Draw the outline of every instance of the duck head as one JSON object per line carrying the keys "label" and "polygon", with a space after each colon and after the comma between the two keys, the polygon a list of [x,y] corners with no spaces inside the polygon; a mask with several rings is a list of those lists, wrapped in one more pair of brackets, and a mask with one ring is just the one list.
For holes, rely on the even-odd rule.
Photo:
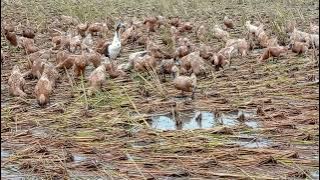
{"label": "duck head", "polygon": [[122,28],[125,28],[125,26],[122,22],[118,22],[116,27],[116,31],[118,31]]}

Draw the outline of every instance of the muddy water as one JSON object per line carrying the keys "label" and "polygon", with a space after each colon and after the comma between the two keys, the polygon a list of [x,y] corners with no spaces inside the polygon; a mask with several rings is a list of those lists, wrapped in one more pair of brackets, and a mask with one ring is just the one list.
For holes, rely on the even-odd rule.
{"label": "muddy water", "polygon": [[9,151],[2,149],[1,150],[1,159],[8,158],[11,154]]}
{"label": "muddy water", "polygon": [[18,168],[15,166],[5,166],[7,167],[2,167],[1,170],[1,179],[19,180],[23,179],[23,174],[19,172]]}
{"label": "muddy water", "polygon": [[[2,167],[1,165],[1,179],[20,179],[22,178],[18,178],[21,177],[21,173],[19,172],[17,167],[15,166],[11,166],[7,165],[6,167]],[[12,152],[9,151],[1,148],[1,164],[9,158],[12,153]]]}
{"label": "muddy water", "polygon": [[30,131],[32,134],[32,136],[39,138],[46,138],[50,137],[50,133],[51,133],[49,129],[42,127],[38,127],[30,129]]}
{"label": "muddy water", "polygon": [[75,154],[74,153],[73,158],[74,163],[80,163],[86,160],[88,158],[83,155],[77,154]]}
{"label": "muddy water", "polygon": [[258,137],[254,135],[249,135],[251,136],[247,136],[239,137],[234,139],[229,143],[234,144],[236,144],[242,147],[249,148],[263,148],[272,146],[272,141],[268,139],[260,137]]}
{"label": "muddy water", "polygon": [[[167,115],[155,116],[151,117],[151,121],[150,124],[152,128],[162,130],[187,130],[194,129],[211,128],[217,126],[233,126],[241,124],[237,119],[241,113],[237,111],[227,112],[220,115],[215,115],[214,113],[205,111],[197,111],[199,112],[184,113],[180,112],[178,116]],[[259,123],[251,117],[254,117],[254,112],[240,112],[245,115],[246,121],[244,122],[248,127],[255,128],[259,128]],[[175,123],[179,121],[182,123]]]}

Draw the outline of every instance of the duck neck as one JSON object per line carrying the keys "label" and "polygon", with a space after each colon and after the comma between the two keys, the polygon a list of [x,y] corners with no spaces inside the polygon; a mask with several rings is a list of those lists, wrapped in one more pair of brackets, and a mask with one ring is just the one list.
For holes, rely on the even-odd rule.
{"label": "duck neck", "polygon": [[120,29],[118,26],[117,28],[114,35],[113,42],[120,41]]}

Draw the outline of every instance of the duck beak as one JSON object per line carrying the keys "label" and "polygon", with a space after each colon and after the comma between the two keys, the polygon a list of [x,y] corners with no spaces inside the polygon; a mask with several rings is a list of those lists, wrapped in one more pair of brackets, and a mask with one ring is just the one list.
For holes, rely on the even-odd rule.
{"label": "duck beak", "polygon": [[122,23],[121,22],[119,26],[123,28],[126,28],[126,26]]}

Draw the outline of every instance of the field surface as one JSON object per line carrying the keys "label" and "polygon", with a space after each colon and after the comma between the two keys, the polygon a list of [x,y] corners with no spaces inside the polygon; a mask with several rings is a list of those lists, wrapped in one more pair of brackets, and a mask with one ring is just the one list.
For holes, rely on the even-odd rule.
{"label": "field surface", "polygon": [[[14,65],[19,64],[23,72],[27,71],[27,60],[23,50],[10,46],[1,34],[1,49],[10,56],[4,63],[1,69],[1,179],[157,179],[161,180],[180,179],[319,179],[319,57],[314,57],[312,51],[300,56],[290,52],[277,60],[259,64],[256,62],[263,50],[255,49],[245,58],[233,58],[231,66],[219,71],[209,70],[207,77],[198,77],[198,88],[193,101],[189,96],[181,97],[180,92],[174,89],[171,77],[167,76],[166,82],[160,82],[152,75],[133,73],[127,78],[107,79],[107,84],[100,93],[93,97],[89,97],[83,93],[88,86],[86,80],[78,80],[70,78],[70,74],[63,73],[51,98],[51,102],[46,108],[39,108],[33,91],[38,80],[26,79],[27,84],[26,88],[27,98],[11,97],[8,92],[8,79]],[[319,24],[319,2],[314,0],[227,0],[189,0],[138,0],[134,1],[118,0],[54,0],[50,1],[40,0],[1,1],[1,23],[8,22],[14,24],[18,32],[24,24],[37,29],[35,44],[41,49],[48,49],[52,47],[49,34],[50,29],[66,30],[56,25],[56,21],[62,14],[78,18],[82,22],[103,22],[108,16],[116,22],[120,17],[125,23],[134,17],[142,21],[146,16],[179,16],[184,21],[190,22],[195,26],[204,25],[210,30],[217,24],[222,24],[224,15],[231,16],[235,23],[235,29],[228,30],[232,38],[244,38],[246,33],[244,25],[246,20],[263,22],[268,33],[273,36],[283,35],[276,27],[292,19],[296,20],[298,29],[309,32],[309,23]],[[121,54],[117,61],[126,62],[130,53],[144,50],[140,46],[129,44],[123,47]],[[221,49],[223,43],[209,35],[205,44]],[[160,45],[165,35],[160,30],[151,35],[153,41]],[[172,119],[172,112],[178,112],[184,121],[177,127]],[[189,38],[196,46],[201,45],[194,32],[181,35]],[[88,67],[86,77],[92,72],[92,67]],[[112,30],[107,36],[111,40],[113,36]],[[242,120],[237,117],[242,114],[246,117]],[[51,62],[55,63],[54,55]]]}

